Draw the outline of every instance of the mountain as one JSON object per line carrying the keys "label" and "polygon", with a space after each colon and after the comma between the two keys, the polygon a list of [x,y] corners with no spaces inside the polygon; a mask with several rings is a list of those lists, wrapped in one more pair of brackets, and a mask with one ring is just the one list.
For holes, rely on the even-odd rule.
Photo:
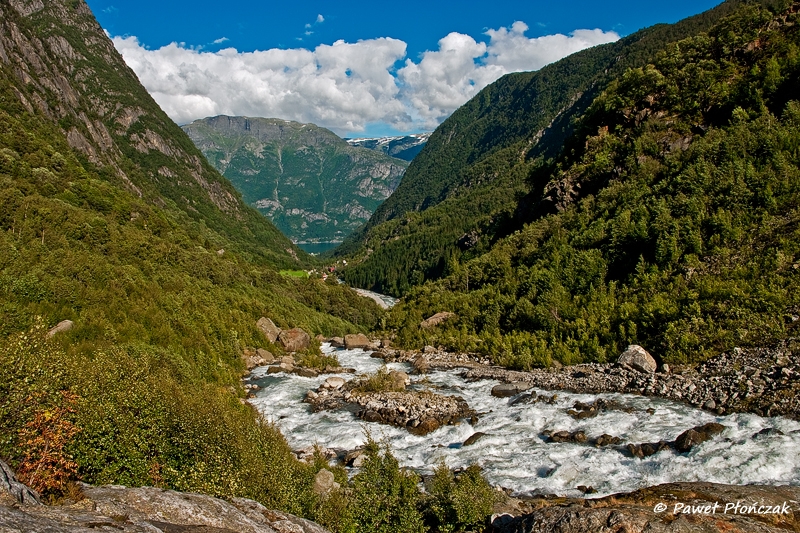
{"label": "mountain", "polygon": [[280,230],[296,242],[339,242],[362,224],[399,184],[408,163],[372,150],[351,146],[332,132],[314,125],[275,119],[218,116],[195,121],[182,128],[213,165],[230,180],[248,202],[273,221]]}
{"label": "mountain", "polygon": [[475,257],[487,251],[498,238],[516,231],[527,218],[525,204],[531,192],[529,178],[539,166],[558,155],[573,131],[573,123],[610,82],[629,69],[646,65],[669,44],[707,30],[722,18],[734,12],[744,2],[736,0],[723,3],[711,10],[671,25],[663,24],[639,31],[616,42],[581,51],[535,72],[509,74],[484,89],[441,124],[409,167],[400,186],[378,209],[363,228],[353,234],[337,251],[339,255],[358,259],[356,265],[347,271],[347,280],[352,284],[389,294],[402,295],[413,286],[442,275],[449,259],[455,256]]}
{"label": "mountain", "polygon": [[[506,165],[493,182],[511,181],[517,168],[529,169],[518,177],[520,194],[509,210],[506,226],[486,224],[482,229],[494,242],[482,245],[479,231],[475,238],[482,253],[448,252],[439,269],[441,280],[410,288],[387,322],[398,330],[398,345],[440,345],[492,354],[496,363],[521,368],[587,361],[609,361],[630,344],[642,345],[669,364],[694,363],[736,347],[770,346],[797,335],[800,312],[800,137],[800,2],[775,4],[744,3],[697,35],[663,46],[645,65],[628,68],[608,80],[572,121],[562,151],[550,160],[513,165],[524,153],[512,152],[513,159],[491,159]],[[416,243],[425,236],[413,230],[429,221],[427,213],[473,197],[464,193],[421,213],[405,213],[401,226]],[[423,317],[449,311],[458,315],[434,330],[419,327]],[[484,185],[474,188],[500,198],[501,193]],[[394,262],[413,265],[417,255]],[[434,135],[421,156],[436,147]]]}
{"label": "mountain", "polygon": [[[0,0],[0,353],[0,457],[48,496],[61,497],[78,479],[97,484],[149,485],[256,499],[270,506],[303,512],[303,501],[310,501],[313,472],[298,462],[275,426],[258,421],[244,400],[240,377],[244,370],[243,355],[259,347],[283,354],[255,325],[260,316],[269,317],[282,329],[300,327],[310,334],[339,335],[374,327],[382,315],[378,306],[331,280],[291,277],[281,270],[311,268],[305,255],[254,209],[247,205],[233,186],[210,165],[184,132],[160,109],[125,63],[83,0]],[[296,355],[320,362],[313,349]]]}
{"label": "mountain", "polygon": [[349,138],[345,139],[348,144],[355,147],[362,147],[382,152],[390,156],[411,162],[421,150],[427,142],[431,134],[429,133],[421,133],[404,136],[369,138]]}

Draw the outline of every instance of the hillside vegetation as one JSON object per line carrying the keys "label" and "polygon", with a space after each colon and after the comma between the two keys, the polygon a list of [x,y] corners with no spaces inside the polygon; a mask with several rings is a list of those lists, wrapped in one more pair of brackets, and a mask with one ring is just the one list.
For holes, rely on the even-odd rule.
{"label": "hillside vegetation", "polygon": [[534,72],[509,74],[486,88],[454,113],[433,133],[422,152],[414,159],[397,190],[376,212],[367,224],[338,248],[337,253],[358,260],[345,274],[347,281],[354,285],[397,296],[405,294],[411,287],[443,276],[453,256],[476,257],[486,252],[496,240],[517,230],[527,221],[526,206],[531,190],[527,178],[532,171],[561,153],[563,144],[573,133],[574,123],[607,85],[630,68],[642,67],[654,60],[655,54],[669,44],[705,31],[745,2],[730,0],[706,12],[670,25],[662,24],[636,32],[616,42],[584,50]]}
{"label": "hillside vegetation", "polygon": [[[490,353],[502,364],[519,368],[548,365],[553,362],[610,361],[628,344],[641,344],[668,362],[693,362],[738,345],[762,345],[790,335],[797,322],[800,281],[800,103],[800,21],[796,2],[777,10],[751,3],[699,35],[666,46],[649,65],[629,69],[608,84],[574,125],[574,131],[559,158],[535,165],[525,177],[528,194],[519,205],[517,216],[532,222],[495,243],[487,253],[466,262],[455,253],[446,258],[442,280],[409,290],[404,302],[392,311],[392,321],[406,344],[435,343]],[[446,309],[459,315],[433,333],[419,329],[420,318]]]}
{"label": "hillside vegetation", "polygon": [[378,151],[352,146],[331,131],[314,125],[276,119],[220,116],[198,120],[183,126],[184,130],[217,170],[224,174],[241,193],[245,201],[271,220],[283,233],[296,242],[339,242],[363,224],[399,184],[408,163]]}
{"label": "hillside vegetation", "polygon": [[[279,275],[278,269],[301,269],[304,257],[269,221],[244,204],[234,188],[206,162],[183,132],[157,106],[129,70],[82,1],[25,2],[4,0],[0,2],[0,452],[25,480],[47,495],[62,495],[72,481],[162,486],[213,494],[249,496],[272,506],[308,514],[313,470],[295,460],[280,432],[241,403],[242,348],[261,345],[276,351],[254,326],[260,316],[269,316],[281,327],[302,327],[312,334],[338,335],[374,327],[382,312],[376,305],[338,284]],[[73,329],[48,338],[44,332],[66,318],[74,322]]]}

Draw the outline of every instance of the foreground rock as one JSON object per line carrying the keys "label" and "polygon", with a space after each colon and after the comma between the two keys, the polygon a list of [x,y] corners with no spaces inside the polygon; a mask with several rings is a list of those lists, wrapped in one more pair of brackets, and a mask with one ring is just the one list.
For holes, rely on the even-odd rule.
{"label": "foreground rock", "polygon": [[[88,533],[102,531],[112,531],[126,533],[329,533],[326,529],[310,521],[285,513],[268,509],[253,500],[236,498],[226,501],[206,495],[179,492],[149,487],[133,488],[118,486],[100,486],[81,485],[82,499],[55,506],[41,505],[37,501],[27,500],[23,503],[6,491],[0,480],[0,531],[34,533]],[[0,472],[11,471],[0,461]]]}
{"label": "foreground rock", "polygon": [[[723,532],[758,533],[796,531],[800,530],[800,487],[793,486],[777,487],[752,485],[736,486],[697,482],[664,484],[625,494],[619,494],[597,499],[538,498],[527,500],[509,499],[497,505],[492,521],[493,531],[497,533],[709,533]],[[664,504],[664,511],[656,505]],[[736,513],[733,506],[740,504]],[[711,512],[717,503],[716,512]],[[731,506],[724,513],[726,505]]]}

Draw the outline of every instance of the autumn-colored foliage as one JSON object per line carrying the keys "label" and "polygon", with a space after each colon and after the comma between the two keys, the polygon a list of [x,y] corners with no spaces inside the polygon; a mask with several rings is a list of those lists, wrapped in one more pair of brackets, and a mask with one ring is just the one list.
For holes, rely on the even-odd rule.
{"label": "autumn-colored foliage", "polygon": [[[75,406],[78,396],[68,391],[61,391],[63,402],[59,406],[36,410],[33,419],[24,425],[19,432],[20,441],[26,450],[17,472],[19,479],[41,494],[61,493],[65,490],[69,481],[76,475],[78,465],[65,451],[65,447],[80,430],[69,418],[75,413]],[[30,397],[29,402],[35,402],[34,398]]]}

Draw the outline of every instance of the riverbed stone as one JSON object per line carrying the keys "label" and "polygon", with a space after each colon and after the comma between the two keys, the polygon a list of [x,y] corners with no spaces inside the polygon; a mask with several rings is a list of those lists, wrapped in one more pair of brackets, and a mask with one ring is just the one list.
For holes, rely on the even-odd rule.
{"label": "riverbed stone", "polygon": [[256,325],[261,332],[263,333],[270,343],[275,343],[282,330],[276,326],[272,320],[266,317],[262,317],[257,321]]}
{"label": "riverbed stone", "polygon": [[675,441],[675,448],[680,452],[688,452],[695,446],[707,441],[724,431],[725,427],[719,423],[711,422],[688,430],[680,434]]}
{"label": "riverbed stone", "polygon": [[469,446],[475,443],[487,434],[481,432],[477,432],[475,433],[474,433],[464,441],[463,446]]}
{"label": "riverbed stone", "polygon": [[334,389],[338,389],[342,387],[346,382],[343,378],[336,376],[328,377],[323,384],[323,388]]}
{"label": "riverbed stone", "polygon": [[333,347],[338,347],[340,348],[345,346],[343,337],[331,337],[328,341],[331,345]]}
{"label": "riverbed stone", "polygon": [[654,373],[657,369],[657,364],[654,358],[642,347],[638,345],[629,345],[625,351],[618,357],[617,364],[626,365],[642,373]]}
{"label": "riverbed stone", "polygon": [[533,387],[531,384],[523,382],[513,382],[511,383],[502,383],[493,387],[491,391],[492,396],[503,398],[504,397],[512,397]]}
{"label": "riverbed stone", "polygon": [[344,337],[344,345],[346,349],[366,349],[371,348],[372,344],[370,340],[366,335],[362,333],[356,334],[349,334]]}
{"label": "riverbed stone", "polygon": [[284,349],[290,352],[295,352],[305,350],[309,348],[311,340],[309,334],[300,328],[291,328],[293,329],[283,331],[279,334],[278,339]]}

